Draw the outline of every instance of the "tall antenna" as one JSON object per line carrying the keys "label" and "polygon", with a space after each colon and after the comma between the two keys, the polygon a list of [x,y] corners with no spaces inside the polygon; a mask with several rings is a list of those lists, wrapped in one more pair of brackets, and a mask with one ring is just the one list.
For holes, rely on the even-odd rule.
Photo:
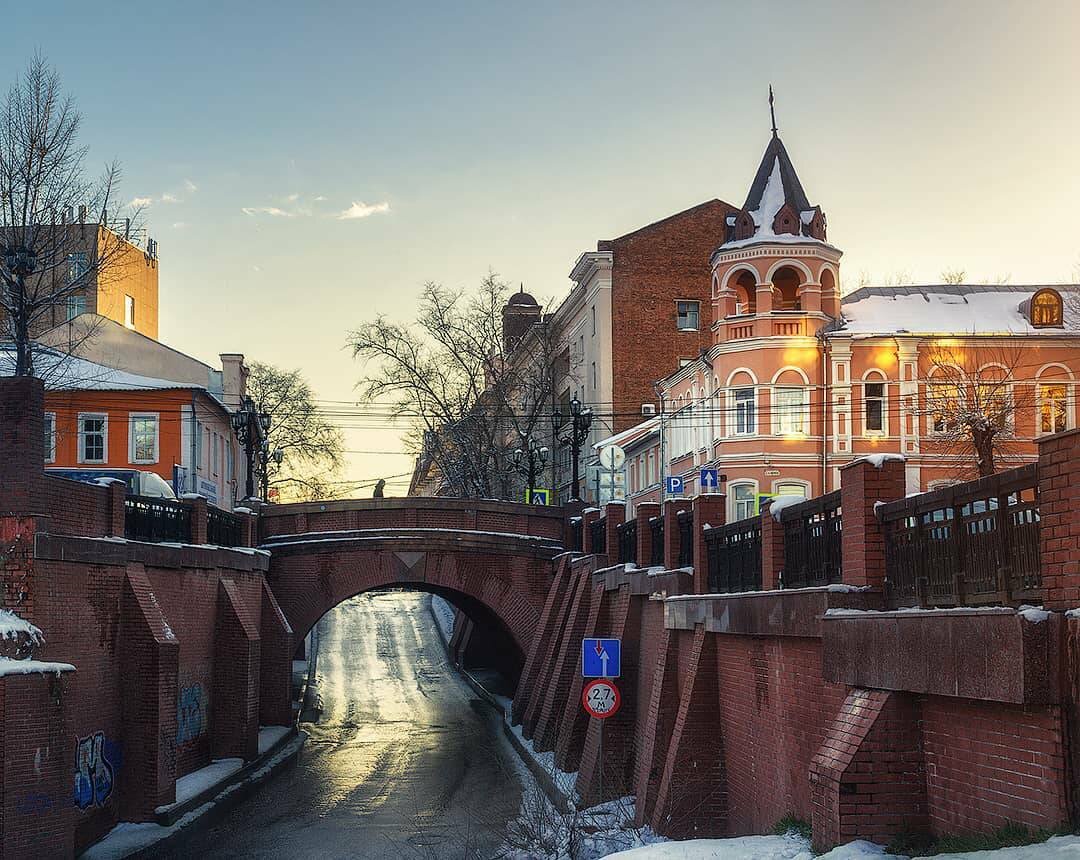
{"label": "tall antenna", "polygon": [[777,137],[778,130],[776,124],[774,105],[774,96],[771,84],[769,85],[769,103],[772,126],[771,130],[774,138]]}

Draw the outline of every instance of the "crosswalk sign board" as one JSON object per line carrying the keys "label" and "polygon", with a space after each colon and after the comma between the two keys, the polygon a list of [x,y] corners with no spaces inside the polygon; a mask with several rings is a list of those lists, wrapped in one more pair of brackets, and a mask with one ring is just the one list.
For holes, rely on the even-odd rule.
{"label": "crosswalk sign board", "polygon": [[545,506],[550,505],[550,490],[541,488],[528,488],[526,491],[526,504],[535,505]]}

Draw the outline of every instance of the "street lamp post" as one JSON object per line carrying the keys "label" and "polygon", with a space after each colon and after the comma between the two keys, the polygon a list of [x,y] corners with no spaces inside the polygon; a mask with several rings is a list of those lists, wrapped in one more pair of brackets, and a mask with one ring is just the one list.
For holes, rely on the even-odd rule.
{"label": "street lamp post", "polygon": [[511,456],[512,469],[527,479],[527,488],[526,501],[531,502],[527,492],[535,488],[538,476],[543,470],[546,464],[549,450],[546,446],[540,446],[531,438],[523,439],[524,448],[517,448]]}
{"label": "street lamp post", "polygon": [[272,452],[269,447],[269,439],[264,439],[261,448],[261,467],[262,499],[269,502],[269,465],[272,461],[276,466],[280,466],[284,453],[281,448],[275,448]]}
{"label": "street lamp post", "polygon": [[266,412],[257,412],[255,402],[248,396],[243,399],[242,407],[231,415],[233,428],[245,452],[246,473],[245,496],[249,499],[255,496],[255,463],[256,445],[261,446],[271,423],[271,416]]}
{"label": "street lamp post", "polygon": [[553,420],[553,436],[558,443],[564,446],[570,446],[572,457],[572,490],[571,501],[580,501],[580,480],[579,467],[580,449],[588,437],[593,416],[590,408],[582,408],[581,402],[576,397],[570,400],[570,420],[565,427],[562,412],[556,408]]}

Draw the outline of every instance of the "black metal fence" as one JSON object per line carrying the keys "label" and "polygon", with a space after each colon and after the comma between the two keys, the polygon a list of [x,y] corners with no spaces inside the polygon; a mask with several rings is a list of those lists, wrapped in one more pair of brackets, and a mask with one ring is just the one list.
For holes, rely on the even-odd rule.
{"label": "black metal fence", "polygon": [[798,588],[825,585],[842,582],[841,534],[842,524],[840,490],[785,508],[779,516],[784,529],[785,560],[781,582],[784,588]]}
{"label": "black metal fence", "polygon": [[664,519],[662,515],[650,519],[649,524],[651,535],[651,539],[650,566],[664,566]]}
{"label": "black metal fence", "polygon": [[636,565],[638,561],[637,554],[637,519],[632,519],[617,526],[619,553],[619,563]]}
{"label": "black metal fence", "polygon": [[606,554],[606,540],[607,522],[606,517],[600,517],[590,523],[591,548],[593,554]]}
{"label": "black metal fence", "polygon": [[883,505],[876,511],[885,535],[886,565],[885,596],[887,606],[953,606],[995,604],[1018,604],[1041,600],[1041,581],[1037,463]]}
{"label": "black metal fence", "polygon": [[186,543],[191,541],[191,510],[187,505],[175,500],[130,495],[125,497],[125,537],[129,539],[148,542],[171,542]]}
{"label": "black metal fence", "polygon": [[761,520],[760,515],[706,530],[704,536],[707,557],[708,585],[709,591],[715,593],[728,593],[761,590]]}
{"label": "black metal fence", "polygon": [[583,522],[581,517],[572,517],[569,524],[570,534],[570,550],[580,552],[583,550]]}
{"label": "black metal fence", "polygon": [[208,505],[207,510],[207,543],[225,547],[235,547],[241,545],[243,538],[243,528],[241,519],[236,515]]}
{"label": "black metal fence", "polygon": [[688,509],[677,512],[677,520],[679,539],[678,563],[680,568],[691,567],[693,563],[694,521],[693,509]]}

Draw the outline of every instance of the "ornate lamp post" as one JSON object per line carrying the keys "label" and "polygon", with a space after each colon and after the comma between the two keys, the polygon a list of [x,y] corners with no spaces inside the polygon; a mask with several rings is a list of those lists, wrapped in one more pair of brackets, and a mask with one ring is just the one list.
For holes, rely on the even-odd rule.
{"label": "ornate lamp post", "polygon": [[516,449],[511,456],[511,465],[514,471],[526,478],[528,491],[535,488],[538,475],[542,472],[547,462],[549,450],[546,446],[540,446],[531,438],[525,438],[523,442],[525,447]]}
{"label": "ornate lamp post", "polygon": [[570,412],[569,421],[565,421],[560,410],[556,408],[553,419],[553,436],[558,443],[564,446],[570,446],[572,459],[572,488],[571,501],[580,501],[580,480],[579,467],[580,449],[588,437],[593,416],[590,408],[582,408],[581,402],[575,397],[569,403]]}
{"label": "ornate lamp post", "polygon": [[246,498],[253,498],[255,494],[255,459],[256,447],[261,445],[271,423],[271,416],[266,412],[257,412],[253,399],[249,396],[244,398],[241,408],[232,414],[233,428],[245,452],[246,471],[245,494]]}
{"label": "ornate lamp post", "polygon": [[284,451],[280,448],[276,448],[271,452],[268,439],[264,439],[261,448],[261,464],[262,498],[265,501],[269,501],[269,463],[272,462],[279,467],[283,460]]}

